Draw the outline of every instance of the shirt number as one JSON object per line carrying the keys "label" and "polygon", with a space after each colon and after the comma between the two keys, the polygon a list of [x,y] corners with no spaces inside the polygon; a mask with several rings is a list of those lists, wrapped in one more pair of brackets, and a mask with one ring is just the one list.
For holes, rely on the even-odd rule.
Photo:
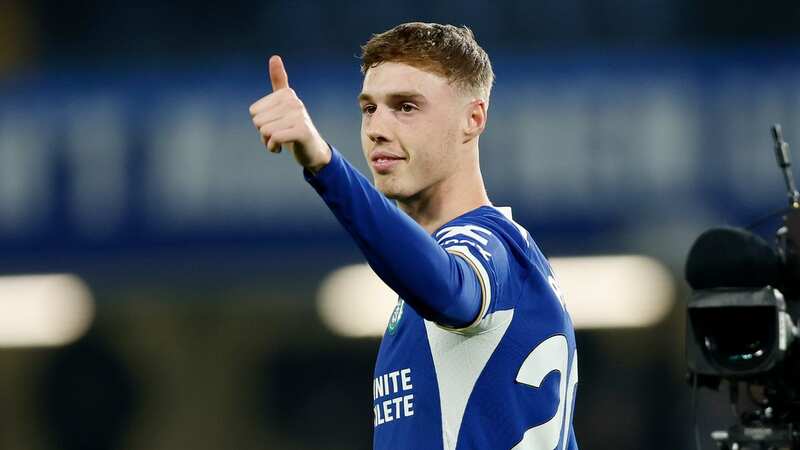
{"label": "shirt number", "polygon": [[572,421],[572,415],[574,404],[575,389],[578,381],[577,352],[573,353],[571,366],[568,371],[569,355],[567,340],[563,335],[557,335],[549,338],[537,346],[524,361],[517,375],[517,382],[539,388],[545,377],[553,371],[559,371],[561,375],[559,383],[559,401],[557,410],[553,417],[546,422],[525,431],[522,440],[511,450],[557,450],[560,436],[563,436],[561,449],[565,449],[569,438],[569,427]]}

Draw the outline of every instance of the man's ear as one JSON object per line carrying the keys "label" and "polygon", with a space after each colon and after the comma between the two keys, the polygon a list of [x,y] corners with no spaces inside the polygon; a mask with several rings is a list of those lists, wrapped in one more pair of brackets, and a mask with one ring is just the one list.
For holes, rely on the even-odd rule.
{"label": "man's ear", "polygon": [[486,101],[482,99],[476,99],[469,103],[466,108],[466,126],[464,129],[464,144],[474,139],[478,138],[485,128],[487,119],[488,110],[488,106]]}

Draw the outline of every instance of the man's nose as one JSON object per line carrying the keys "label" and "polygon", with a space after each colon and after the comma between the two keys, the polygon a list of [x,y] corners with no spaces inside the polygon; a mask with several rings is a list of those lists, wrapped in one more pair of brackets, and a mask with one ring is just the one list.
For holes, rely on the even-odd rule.
{"label": "man's nose", "polygon": [[388,118],[381,108],[379,108],[367,118],[365,122],[365,131],[368,138],[374,143],[386,142],[390,141],[390,130],[387,122]]}

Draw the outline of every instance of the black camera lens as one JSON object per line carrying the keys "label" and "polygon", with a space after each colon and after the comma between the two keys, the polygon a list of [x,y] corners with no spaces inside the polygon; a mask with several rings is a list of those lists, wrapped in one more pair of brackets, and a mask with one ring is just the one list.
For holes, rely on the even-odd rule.
{"label": "black camera lens", "polygon": [[691,311],[694,331],[708,360],[724,369],[735,372],[748,372],[759,368],[766,363],[772,353],[776,343],[777,328],[776,309],[772,306],[751,306],[747,307],[733,307],[701,308]]}

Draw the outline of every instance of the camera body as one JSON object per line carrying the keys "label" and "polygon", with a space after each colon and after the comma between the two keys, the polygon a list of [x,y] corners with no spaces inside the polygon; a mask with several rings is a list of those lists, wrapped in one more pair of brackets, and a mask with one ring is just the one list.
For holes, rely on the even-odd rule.
{"label": "camera body", "polygon": [[[696,390],[697,386],[717,389],[722,381],[729,383],[731,402],[735,411],[741,411],[738,423],[723,431],[710,433],[720,450],[800,450],[800,350],[798,324],[800,317],[800,194],[795,187],[790,165],[788,144],[783,141],[780,126],[776,124],[772,129],[778,163],[783,172],[789,199],[789,208],[781,211],[783,222],[775,233],[775,243],[771,244],[748,230],[728,227],[717,228],[706,231],[694,243],[687,259],[686,278],[693,291],[687,303],[686,330],[686,352],[689,380]],[[744,383],[751,396],[753,408],[739,410],[739,388]]]}

